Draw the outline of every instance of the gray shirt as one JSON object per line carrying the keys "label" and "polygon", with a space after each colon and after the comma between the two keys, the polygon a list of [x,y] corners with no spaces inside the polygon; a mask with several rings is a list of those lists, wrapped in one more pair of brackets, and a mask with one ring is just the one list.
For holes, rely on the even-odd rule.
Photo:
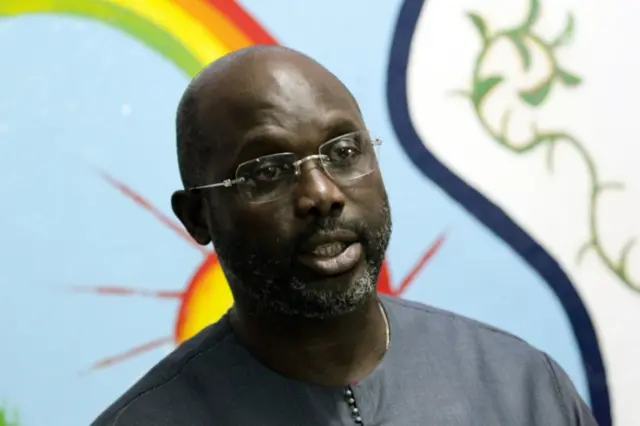
{"label": "gray shirt", "polygon": [[179,347],[138,382],[96,420],[93,426],[322,426],[355,425],[355,417],[360,416],[365,426],[409,426],[424,425],[447,426],[595,426],[596,422],[564,372],[550,357],[517,338],[494,328],[439,309],[391,297],[380,296],[390,322],[391,338],[390,347],[381,363],[368,377],[350,387],[351,399],[346,388],[318,386],[285,378],[259,363],[236,339],[226,316]]}

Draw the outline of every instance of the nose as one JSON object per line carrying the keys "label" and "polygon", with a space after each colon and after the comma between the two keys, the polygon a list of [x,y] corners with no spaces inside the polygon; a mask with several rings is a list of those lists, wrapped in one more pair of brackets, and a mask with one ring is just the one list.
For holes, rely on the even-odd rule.
{"label": "nose", "polygon": [[329,176],[325,172],[321,166],[314,162],[310,162],[303,165],[295,193],[296,213],[298,217],[305,218],[311,215],[322,217],[335,217],[339,216],[343,209],[345,204],[345,197],[341,190]]}

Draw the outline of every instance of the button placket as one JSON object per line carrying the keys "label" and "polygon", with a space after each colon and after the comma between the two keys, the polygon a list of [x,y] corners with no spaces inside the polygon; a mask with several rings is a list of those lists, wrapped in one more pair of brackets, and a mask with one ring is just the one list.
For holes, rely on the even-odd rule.
{"label": "button placket", "polygon": [[350,409],[351,414],[355,424],[363,426],[363,422],[359,407],[358,406],[354,392],[352,387],[350,385],[346,387],[344,392],[345,400],[348,405]]}

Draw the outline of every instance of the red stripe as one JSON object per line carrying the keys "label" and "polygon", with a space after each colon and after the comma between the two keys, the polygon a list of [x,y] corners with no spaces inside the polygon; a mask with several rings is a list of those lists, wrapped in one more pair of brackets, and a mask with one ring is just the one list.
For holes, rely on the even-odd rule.
{"label": "red stripe", "polygon": [[206,0],[206,2],[217,9],[225,15],[247,35],[255,44],[270,45],[278,44],[276,40],[234,0]]}
{"label": "red stripe", "polygon": [[124,195],[149,212],[159,220],[163,224],[168,227],[190,244],[202,253],[205,257],[209,254],[208,250],[197,243],[190,235],[187,231],[165,215],[147,200],[128,186],[111,175],[101,170],[97,170],[97,173],[110,184]]}
{"label": "red stripe", "polygon": [[402,281],[401,283],[395,291],[393,291],[394,295],[401,295],[407,288],[411,283],[417,276],[427,263],[438,251],[445,240],[445,233],[438,235],[438,237],[413,268],[409,273]]}
{"label": "red stripe", "polygon": [[144,344],[112,357],[109,357],[101,360],[92,365],[88,370],[81,372],[81,374],[85,374],[95,370],[97,370],[105,368],[124,361],[141,354],[172,343],[170,338],[162,338]]}
{"label": "red stripe", "polygon": [[74,291],[86,293],[89,292],[102,295],[121,296],[136,296],[158,298],[165,299],[163,298],[174,299],[181,299],[183,295],[183,292],[177,291],[170,291],[162,290],[158,291],[144,290],[118,286],[96,286],[86,287],[74,286],[70,288]]}

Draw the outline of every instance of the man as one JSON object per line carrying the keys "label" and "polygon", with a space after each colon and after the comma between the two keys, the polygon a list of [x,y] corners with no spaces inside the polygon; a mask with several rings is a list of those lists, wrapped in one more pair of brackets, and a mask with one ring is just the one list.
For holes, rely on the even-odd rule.
{"label": "man", "polygon": [[177,122],[179,167],[185,190],[172,194],[173,210],[196,241],[204,246],[213,241],[236,303],[222,319],[176,349],[95,421],[94,425],[215,426],[329,426],[333,425],[400,426],[432,425],[541,426],[596,425],[590,413],[561,368],[547,356],[507,333],[438,309],[376,294],[375,285],[391,232],[390,211],[376,156],[378,141],[369,135],[356,100],[335,76],[307,56],[282,47],[253,47],[236,52],[211,64],[192,81],[179,104]]}

